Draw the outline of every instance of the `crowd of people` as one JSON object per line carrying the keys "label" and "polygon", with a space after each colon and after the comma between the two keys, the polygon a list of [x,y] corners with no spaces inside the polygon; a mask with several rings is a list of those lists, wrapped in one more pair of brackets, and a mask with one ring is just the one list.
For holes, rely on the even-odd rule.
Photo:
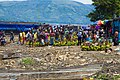
{"label": "crowd of people", "polygon": [[[38,42],[39,42],[40,45],[54,45],[54,43],[55,41],[60,42],[64,41],[65,39],[66,43],[69,41],[77,40],[78,41],[78,45],[82,45],[80,44],[87,41],[92,42],[99,42],[103,43],[101,42],[108,40],[109,36],[108,38],[107,35],[104,29],[102,28],[94,27],[96,28],[84,29],[84,30],[81,28],[76,31],[75,32],[73,28],[69,29],[68,27],[63,26],[59,27],[57,26],[51,27],[53,26],[49,26],[45,27],[39,27],[38,29],[34,29],[34,28],[30,30],[26,33],[25,32],[21,32],[19,35],[19,40],[20,44],[24,44],[26,42],[30,42],[28,44],[30,45],[28,46],[33,46],[33,43]],[[113,38],[114,45],[118,45],[118,32],[116,31],[114,35],[116,35]]]}
{"label": "crowd of people", "polygon": [[48,44],[49,45],[53,45],[54,43],[54,41],[63,41],[64,39],[65,38],[70,41],[71,40],[72,40],[73,29],[70,29],[70,30],[66,28],[63,27],[65,26],[60,27],[56,26],[52,27],[53,26],[48,26],[46,27],[40,27],[37,29],[34,28],[30,30],[26,33],[24,32],[20,32],[19,37],[19,42],[20,44],[24,44],[26,42],[30,42],[28,44],[32,46],[33,46],[33,43],[38,42],[39,42],[39,45],[44,45]]}
{"label": "crowd of people", "polygon": [[[18,40],[18,44],[22,44],[21,45],[28,43],[29,46],[33,46],[34,43],[39,42],[39,46],[44,45],[54,45],[54,43],[55,41],[60,42],[64,41],[65,39],[66,43],[69,41],[76,40],[78,43],[78,45],[82,45],[80,44],[87,41],[92,42],[102,42],[108,40],[108,37],[105,36],[107,35],[104,29],[100,27],[100,28],[95,27],[95,28],[85,29],[79,28],[76,32],[73,28],[69,28],[65,26],[59,26],[61,27],[55,26],[54,27],[49,25],[50,26],[44,27],[45,26],[40,26],[40,27],[36,29],[34,28],[31,29],[26,32],[22,31],[19,33]],[[5,35],[4,31],[0,31],[0,39],[1,45],[5,45],[6,41],[5,39]],[[113,38],[114,45],[118,45],[118,32],[116,31]],[[10,35],[10,42],[15,42],[14,38],[14,34],[11,30]]]}

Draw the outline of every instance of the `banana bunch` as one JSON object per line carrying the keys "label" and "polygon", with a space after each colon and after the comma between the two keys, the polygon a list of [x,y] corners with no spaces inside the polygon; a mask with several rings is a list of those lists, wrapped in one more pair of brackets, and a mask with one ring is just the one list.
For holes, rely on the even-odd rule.
{"label": "banana bunch", "polygon": [[110,48],[111,47],[111,43],[109,44],[105,45],[107,44],[97,45],[86,45],[82,44],[81,46],[81,50],[84,51],[102,51],[106,49],[106,48]]}

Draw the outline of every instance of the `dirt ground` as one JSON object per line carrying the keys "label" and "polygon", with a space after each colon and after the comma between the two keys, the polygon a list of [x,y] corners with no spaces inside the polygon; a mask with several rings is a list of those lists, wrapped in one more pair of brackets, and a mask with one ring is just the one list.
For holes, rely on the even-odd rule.
{"label": "dirt ground", "polygon": [[[73,46],[67,47],[69,46],[61,47],[54,47],[50,46],[42,47],[28,47],[24,45],[19,45],[15,43],[12,43],[5,46],[1,46],[0,49],[0,54],[4,54],[5,57],[5,54],[10,54],[14,53],[13,58],[12,58],[1,60],[0,67],[4,69],[18,69],[33,70],[37,70],[41,71],[46,70],[52,70],[60,68],[72,67],[77,66],[81,66],[87,64],[94,64],[99,63],[103,64],[114,63],[119,64],[120,62],[120,54],[119,56],[118,52],[106,53],[103,51],[81,51],[80,46]],[[14,58],[14,56],[20,57],[18,58]]]}
{"label": "dirt ground", "polygon": [[21,72],[32,71],[52,71],[60,69],[74,68],[86,65],[95,64],[101,64],[102,68],[103,67],[101,71],[103,73],[111,73],[120,74],[120,53],[118,52],[105,53],[105,51],[81,51],[81,50],[80,46],[68,46],[56,47],[52,46],[40,47],[29,47],[25,45],[20,45],[16,43],[11,43],[4,46],[0,46],[0,55],[2,55],[3,58],[0,57],[0,73],[5,72],[13,72],[17,71]]}

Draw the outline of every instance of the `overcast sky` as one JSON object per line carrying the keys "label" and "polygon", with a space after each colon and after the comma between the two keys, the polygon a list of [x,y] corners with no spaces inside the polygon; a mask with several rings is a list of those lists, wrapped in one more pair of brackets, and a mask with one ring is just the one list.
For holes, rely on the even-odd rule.
{"label": "overcast sky", "polygon": [[[83,3],[86,4],[91,4],[92,2],[92,0],[75,0],[73,1],[78,1]],[[0,0],[1,1],[26,1],[24,0]]]}
{"label": "overcast sky", "polygon": [[83,3],[86,4],[92,4],[92,0],[75,0],[73,1],[78,1]]}

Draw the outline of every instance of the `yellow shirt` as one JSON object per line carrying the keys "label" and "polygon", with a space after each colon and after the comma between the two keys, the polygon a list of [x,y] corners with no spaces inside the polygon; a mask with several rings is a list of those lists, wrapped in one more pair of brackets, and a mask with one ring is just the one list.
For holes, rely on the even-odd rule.
{"label": "yellow shirt", "polygon": [[20,33],[20,37],[22,37],[22,33]]}
{"label": "yellow shirt", "polygon": [[25,32],[22,32],[23,37],[26,37]]}
{"label": "yellow shirt", "polygon": [[20,33],[20,41],[22,41],[22,33]]}
{"label": "yellow shirt", "polygon": [[37,33],[34,34],[34,39],[37,39]]}

